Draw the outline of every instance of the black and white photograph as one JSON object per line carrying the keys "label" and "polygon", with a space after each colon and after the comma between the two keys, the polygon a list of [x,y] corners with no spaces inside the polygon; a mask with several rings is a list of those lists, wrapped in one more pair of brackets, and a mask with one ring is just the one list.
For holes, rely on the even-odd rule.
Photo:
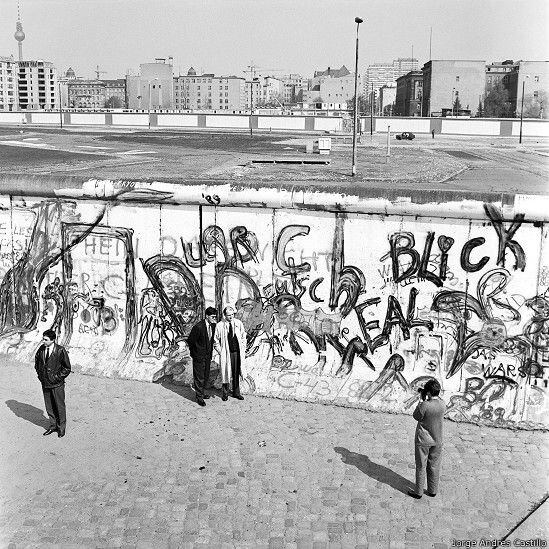
{"label": "black and white photograph", "polygon": [[0,549],[443,549],[481,547],[549,547],[549,1],[539,0],[0,0]]}

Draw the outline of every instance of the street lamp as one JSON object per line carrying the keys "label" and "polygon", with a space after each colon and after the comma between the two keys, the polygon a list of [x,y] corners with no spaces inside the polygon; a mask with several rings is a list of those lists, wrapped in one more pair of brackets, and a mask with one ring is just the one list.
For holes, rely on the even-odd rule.
{"label": "street lamp", "polygon": [[58,84],[59,104],[60,124],[60,128],[63,128],[63,122],[62,103],[61,88],[61,84],[58,80]]}
{"label": "street lamp", "polygon": [[525,82],[529,77],[529,75],[525,75],[523,79],[522,86],[522,95],[521,104],[520,121],[519,142],[520,145],[522,142],[522,136],[523,114],[524,98],[525,90]]}
{"label": "street lamp", "polygon": [[355,68],[354,97],[354,109],[353,132],[352,166],[352,176],[356,176],[356,147],[357,131],[358,109],[358,65],[359,43],[359,25],[364,21],[359,17],[355,17],[355,23],[357,24],[356,33],[356,45]]}
{"label": "street lamp", "polygon": [[455,86],[452,90],[451,102],[452,116],[453,118],[454,114],[454,102],[455,90]]}

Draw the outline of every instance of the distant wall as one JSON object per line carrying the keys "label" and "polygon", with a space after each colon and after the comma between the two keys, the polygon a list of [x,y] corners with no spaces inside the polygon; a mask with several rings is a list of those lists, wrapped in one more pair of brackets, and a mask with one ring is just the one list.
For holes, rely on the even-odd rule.
{"label": "distant wall", "polygon": [[[98,113],[77,113],[63,110],[65,126],[74,125],[108,125],[132,127],[149,127],[149,116],[151,127],[176,128],[181,127],[190,128],[247,129],[252,128],[284,131],[343,132],[351,133],[352,129],[352,119],[335,116],[272,115],[258,114],[241,114],[171,113],[156,111],[150,113],[146,112]],[[389,125],[392,132],[410,131],[416,133],[430,133],[433,128],[439,133],[456,135],[519,136],[520,121],[513,119],[469,119],[401,117],[373,117],[374,132],[386,132]],[[0,112],[0,124],[31,124],[60,125],[59,112],[26,111],[24,112]],[[523,135],[531,137],[549,137],[549,120],[523,120]],[[361,121],[363,126],[363,131],[370,131],[370,117],[363,117]]]}
{"label": "distant wall", "polygon": [[[78,188],[55,191],[58,197],[0,197],[0,351],[29,363],[46,328],[57,330],[77,369],[89,373],[153,381],[168,375],[180,383],[190,382],[193,371],[185,339],[207,305],[235,304],[248,334],[246,392],[410,414],[417,401],[417,389],[430,377],[441,381],[450,418],[490,425],[528,428],[547,427],[549,347],[549,247],[547,225],[516,210],[509,215],[500,203],[482,203],[480,219],[452,214],[456,207],[448,203],[434,204],[435,216],[358,213],[330,212],[327,194],[324,208],[294,209],[260,206],[260,196],[230,194],[234,200],[258,206],[225,206],[223,198],[194,188],[199,204],[162,204],[177,199],[167,185],[149,186],[147,191],[130,182],[86,182],[96,198],[83,200]],[[219,382],[216,366],[211,377]]]}

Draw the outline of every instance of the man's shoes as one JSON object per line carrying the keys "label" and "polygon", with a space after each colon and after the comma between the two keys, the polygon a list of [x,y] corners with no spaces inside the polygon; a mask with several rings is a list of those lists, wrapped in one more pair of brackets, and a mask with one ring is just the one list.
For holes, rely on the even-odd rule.
{"label": "man's shoes", "polygon": [[196,402],[201,406],[206,406],[206,404],[204,400],[199,398],[197,398]]}
{"label": "man's shoes", "polygon": [[228,400],[228,396],[225,394],[222,395],[222,400],[225,401],[227,401]]}
{"label": "man's shoes", "polygon": [[65,431],[63,430],[64,431],[60,431],[62,430],[58,431],[58,437],[60,438],[65,436]]}
{"label": "man's shoes", "polygon": [[425,491],[425,494],[430,497],[435,497],[436,495],[436,493],[428,492],[430,491]]}
{"label": "man's shoes", "polygon": [[210,395],[208,394],[204,394],[204,397],[202,398],[206,399],[210,399]]}
{"label": "man's shoes", "polygon": [[233,395],[233,399],[234,398],[238,400],[244,400],[244,397],[242,395],[238,394],[239,395]]}
{"label": "man's shoes", "polygon": [[418,494],[413,490],[408,490],[408,495],[416,499],[421,499],[422,496],[419,494]]}
{"label": "man's shoes", "polygon": [[43,434],[43,436],[46,436],[51,434],[55,432],[57,432],[57,428],[49,427]]}

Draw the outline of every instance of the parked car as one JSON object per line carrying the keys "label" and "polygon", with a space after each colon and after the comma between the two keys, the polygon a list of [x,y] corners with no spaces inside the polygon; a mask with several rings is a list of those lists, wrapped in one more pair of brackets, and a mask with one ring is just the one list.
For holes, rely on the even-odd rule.
{"label": "parked car", "polygon": [[411,132],[403,132],[400,134],[398,134],[395,136],[397,140],[412,140],[415,138],[415,134],[414,134]]}

